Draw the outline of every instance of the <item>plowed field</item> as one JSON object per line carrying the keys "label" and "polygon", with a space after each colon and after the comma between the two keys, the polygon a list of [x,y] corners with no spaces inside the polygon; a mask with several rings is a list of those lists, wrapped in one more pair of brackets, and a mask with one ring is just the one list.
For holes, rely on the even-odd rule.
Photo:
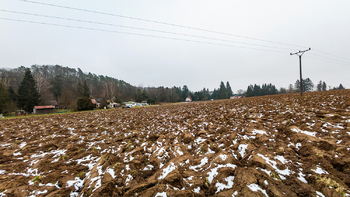
{"label": "plowed field", "polygon": [[302,99],[296,94],[190,103],[138,108],[86,112],[15,119],[0,120],[0,196],[229,196],[350,196],[350,90],[345,90],[307,93]]}

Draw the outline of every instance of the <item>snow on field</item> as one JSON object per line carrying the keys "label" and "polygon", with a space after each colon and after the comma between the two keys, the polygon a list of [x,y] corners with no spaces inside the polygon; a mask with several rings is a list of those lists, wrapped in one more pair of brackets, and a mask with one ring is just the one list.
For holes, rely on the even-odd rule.
{"label": "snow on field", "polygon": [[259,186],[259,185],[252,183],[254,184],[247,185],[247,187],[251,190],[255,192],[260,191],[266,196],[268,197],[268,196],[266,192],[266,190],[261,189]]}
{"label": "snow on field", "polygon": [[238,146],[238,150],[242,158],[245,156],[245,152],[248,146],[248,144],[241,144]]}
{"label": "snow on field", "polygon": [[[4,120],[0,120],[0,196],[35,196],[39,195],[66,196],[110,196],[116,194],[120,196],[174,196],[178,195],[189,196],[197,195],[204,196],[239,196],[244,192],[257,193],[263,196],[284,194],[288,196],[326,196],[326,191],[317,190],[321,187],[326,188],[328,193],[340,192],[340,187],[345,196],[350,195],[349,188],[350,179],[346,170],[349,165],[350,147],[349,135],[350,105],[350,90],[341,91],[308,93],[301,99],[292,94],[230,100],[223,100],[159,106],[143,108],[108,110]],[[333,185],[320,186],[320,180],[326,180]],[[297,184],[292,188],[291,183]],[[339,185],[338,190],[334,185]]]}
{"label": "snow on field", "polygon": [[216,193],[220,192],[222,190],[227,189],[231,189],[233,185],[234,177],[235,176],[230,176],[224,179],[227,183],[228,184],[224,184],[222,183],[218,182],[214,185],[218,188],[217,189]]}
{"label": "snow on field", "polygon": [[300,133],[298,132],[311,136],[316,137],[317,132],[316,134],[316,132],[303,131],[297,128],[292,128],[291,130],[295,132]]}
{"label": "snow on field", "polygon": [[175,164],[171,162],[170,165],[163,169],[163,171],[161,175],[158,179],[163,179],[171,172],[176,169],[176,168]]}

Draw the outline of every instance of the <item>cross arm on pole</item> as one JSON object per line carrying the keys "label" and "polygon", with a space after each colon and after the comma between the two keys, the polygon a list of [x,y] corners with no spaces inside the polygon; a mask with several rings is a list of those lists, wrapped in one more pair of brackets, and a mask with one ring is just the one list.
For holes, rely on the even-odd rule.
{"label": "cross arm on pole", "polygon": [[303,86],[302,79],[302,72],[301,59],[302,55],[306,52],[311,50],[311,48],[301,51],[300,49],[299,51],[294,53],[290,53],[290,55],[298,55],[299,57],[300,74],[300,95],[302,96],[303,89],[302,86]]}

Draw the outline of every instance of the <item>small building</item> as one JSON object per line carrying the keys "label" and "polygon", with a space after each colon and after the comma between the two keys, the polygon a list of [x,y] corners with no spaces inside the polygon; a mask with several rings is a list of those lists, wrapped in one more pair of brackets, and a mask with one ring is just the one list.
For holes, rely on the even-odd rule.
{"label": "small building", "polygon": [[18,116],[24,116],[28,114],[23,110],[16,110],[15,115]]}
{"label": "small building", "polygon": [[44,114],[55,113],[55,107],[52,105],[49,105],[45,106],[34,106],[33,111],[34,114]]}
{"label": "small building", "polygon": [[137,106],[137,103],[132,101],[127,102],[123,103],[123,105],[124,103],[126,107],[131,108]]}
{"label": "small building", "polygon": [[231,96],[230,99],[237,99],[242,98],[242,96]]}
{"label": "small building", "polygon": [[111,108],[116,108],[120,106],[120,104],[113,101],[110,101],[108,107]]}
{"label": "small building", "polygon": [[189,95],[185,100],[185,102],[192,102],[192,99]]}
{"label": "small building", "polygon": [[91,99],[92,104],[96,107],[94,108],[98,108],[99,107],[99,103],[97,103],[96,99]]}

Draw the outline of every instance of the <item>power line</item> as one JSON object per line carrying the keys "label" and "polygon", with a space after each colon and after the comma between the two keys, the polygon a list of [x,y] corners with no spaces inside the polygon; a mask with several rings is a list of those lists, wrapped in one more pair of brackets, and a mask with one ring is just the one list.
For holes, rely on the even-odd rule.
{"label": "power line", "polygon": [[213,40],[218,41],[228,42],[240,44],[255,46],[285,50],[292,50],[289,48],[275,47],[273,46],[263,45],[236,41],[221,39],[210,37],[200,36],[188,34],[178,33],[152,29],[135,27],[131,26],[119,25],[108,23],[91,21],[87,20],[75,19],[63,17],[54,16],[37,14],[24,12],[15,11],[7,10],[0,9],[0,11],[11,13],[21,14],[34,16],[41,17],[51,18],[65,20],[80,22],[92,24],[104,25],[109,26],[119,27],[126,28],[134,29],[153,32],[170,34],[184,36],[198,38]]}
{"label": "power line", "polygon": [[330,53],[315,49],[314,50],[319,52],[325,54],[335,57],[340,58],[345,60],[350,61],[350,59],[339,56],[332,54],[330,54]]}
{"label": "power line", "polygon": [[325,60],[317,58],[306,56],[307,60],[309,57],[309,59],[313,59],[326,62],[332,63],[336,64],[345,65],[349,66],[350,64],[347,64],[334,61]]}
{"label": "power line", "polygon": [[312,56],[314,56],[328,60],[340,62],[350,64],[350,61],[339,60],[337,59],[326,57],[316,54],[310,53],[308,53]]}
{"label": "power line", "polygon": [[[147,22],[165,25],[177,27],[190,29],[207,32],[237,37],[247,39],[258,41],[266,42],[270,43],[283,45],[297,47],[305,47],[303,46],[295,45],[286,43],[278,42],[267,40],[256,38],[245,36],[238,35],[211,30],[193,27],[171,23],[163,22],[159,21],[140,18],[121,15],[103,12],[97,11],[78,8],[67,6],[56,5],[56,4],[45,3],[29,0],[18,0],[21,1],[36,4],[67,9],[92,13],[123,18]],[[349,61],[349,59],[329,53],[320,50],[314,49],[312,50],[335,57],[343,59]],[[280,48],[276,47],[266,46],[271,48],[286,49],[284,48]],[[263,45],[259,45],[251,44],[250,45],[266,47]],[[217,39],[219,41],[223,41],[225,40]],[[210,38],[204,38],[207,39],[212,39]],[[128,28],[130,27],[126,27],[124,28]],[[236,41],[232,41],[230,42],[234,42]],[[240,44],[244,44],[246,43],[242,43]],[[235,42],[238,43],[240,42]]]}
{"label": "power line", "polygon": [[180,25],[172,23],[163,22],[159,21],[146,19],[121,15],[103,12],[78,8],[67,6],[56,5],[56,4],[45,3],[29,0],[18,0],[21,1],[26,2],[43,5],[68,9],[79,11],[87,12],[97,14],[105,15],[109,16],[125,18],[135,20],[165,25],[183,28],[212,33],[237,37],[247,39],[258,41],[266,42],[283,45],[297,47],[305,47],[296,45],[273,41],[256,38],[244,36],[228,33],[221,32],[217,31],[199,28],[182,25]]}
{"label": "power line", "polygon": [[197,43],[207,44],[221,46],[231,47],[247,49],[263,51],[271,52],[284,53],[286,52],[282,51],[272,50],[263,49],[248,47],[239,46],[231,45],[216,43],[208,42],[193,40],[184,39],[161,36],[152,35],[136,33],[118,31],[93,28],[77,26],[65,25],[53,23],[38,22],[34,21],[16,19],[6,18],[0,18],[0,19],[4,20],[22,22],[30,23],[34,24],[38,24],[55,26],[73,28],[79,29],[90,30],[106,32],[117,33],[122,34],[135,35],[147,37],[159,38],[171,40],[183,41]]}

